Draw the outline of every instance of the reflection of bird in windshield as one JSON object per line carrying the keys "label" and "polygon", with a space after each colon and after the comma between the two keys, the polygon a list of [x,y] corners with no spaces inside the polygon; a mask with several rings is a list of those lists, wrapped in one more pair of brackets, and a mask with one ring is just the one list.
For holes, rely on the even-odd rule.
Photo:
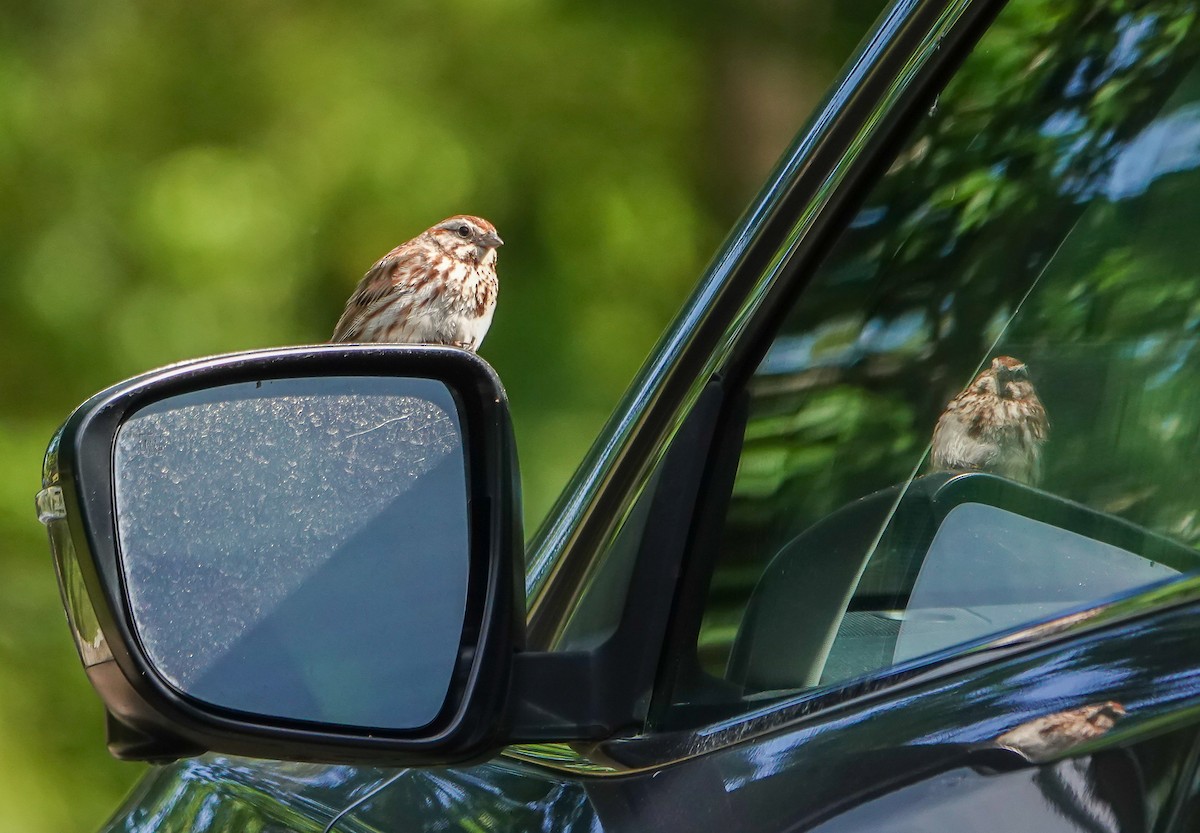
{"label": "reflection of bird in windshield", "polygon": [[1046,412],[1028,376],[1024,361],[1001,355],[993,360],[990,367],[982,372],[946,406],[934,429],[931,452],[932,467],[940,471],[984,471],[1034,485],[1040,478],[1041,448],[1049,431]]}

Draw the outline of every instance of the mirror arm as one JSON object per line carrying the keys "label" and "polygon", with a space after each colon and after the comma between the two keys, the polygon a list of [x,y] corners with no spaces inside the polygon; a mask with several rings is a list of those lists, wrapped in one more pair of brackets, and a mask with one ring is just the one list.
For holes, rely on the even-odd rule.
{"label": "mirror arm", "polygon": [[629,712],[628,697],[620,696],[616,688],[620,684],[604,671],[601,650],[558,652],[522,652],[514,655],[509,710],[510,717],[509,742],[518,743],[588,740],[597,740],[610,737],[633,719]]}
{"label": "mirror arm", "polygon": [[207,752],[204,748],[165,733],[148,733],[121,721],[111,712],[106,710],[106,741],[110,754],[120,760],[143,761],[159,764],[170,763],[184,758],[196,756]]}
{"label": "mirror arm", "polygon": [[[679,531],[690,528],[698,494],[711,458],[710,446],[725,397],[721,381],[713,380],[705,389],[675,437],[661,467],[661,482],[650,490],[649,516],[654,519],[642,534],[622,618],[612,635],[587,651],[519,652],[513,655],[509,708],[511,743],[601,740],[625,731],[639,731],[645,724],[672,605],[663,602],[676,596],[686,539]],[[739,443],[726,458],[736,465]]]}

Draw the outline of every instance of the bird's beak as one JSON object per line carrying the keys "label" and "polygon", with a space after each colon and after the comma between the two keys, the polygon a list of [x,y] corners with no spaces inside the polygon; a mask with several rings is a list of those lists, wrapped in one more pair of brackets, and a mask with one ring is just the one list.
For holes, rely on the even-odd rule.
{"label": "bird's beak", "polygon": [[487,248],[498,248],[503,245],[503,241],[496,233],[492,232],[484,235],[480,238],[480,243]]}

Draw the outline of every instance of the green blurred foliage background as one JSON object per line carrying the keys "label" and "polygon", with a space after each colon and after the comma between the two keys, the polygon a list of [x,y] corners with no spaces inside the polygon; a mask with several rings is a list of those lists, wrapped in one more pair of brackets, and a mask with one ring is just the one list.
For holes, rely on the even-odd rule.
{"label": "green blurred foliage background", "polygon": [[208,2],[9,0],[0,19],[0,301],[0,570],[0,829],[31,832],[94,829],[143,770],[110,760],[104,750],[102,713],[81,672],[62,619],[44,538],[31,507],[46,440],[74,405],[104,385],[154,366],[207,353],[326,340],[350,290],[373,259],[446,215],[465,211],[489,217],[503,234],[500,309],[482,353],[506,380],[524,468],[528,525],[535,525],[723,235],[883,5],[880,1],[631,2],[579,5],[543,0],[441,3],[215,0]]}

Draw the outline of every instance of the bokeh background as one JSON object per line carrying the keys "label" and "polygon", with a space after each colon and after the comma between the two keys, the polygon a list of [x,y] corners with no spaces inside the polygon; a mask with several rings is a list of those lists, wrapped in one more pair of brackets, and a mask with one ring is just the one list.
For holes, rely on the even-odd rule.
{"label": "bokeh background", "polygon": [[358,278],[376,257],[444,216],[465,211],[489,217],[502,233],[500,309],[482,353],[498,370],[510,394],[524,471],[528,527],[536,524],[719,242],[884,5],[880,0],[776,0],[578,4],[545,0],[424,3],[106,0],[7,0],[0,22],[0,640],[0,829],[29,832],[95,829],[143,770],[111,760],[104,749],[102,712],[80,669],[63,622],[44,536],[32,509],[45,442],[73,406],[107,384],[157,365],[210,353],[325,340]]}

